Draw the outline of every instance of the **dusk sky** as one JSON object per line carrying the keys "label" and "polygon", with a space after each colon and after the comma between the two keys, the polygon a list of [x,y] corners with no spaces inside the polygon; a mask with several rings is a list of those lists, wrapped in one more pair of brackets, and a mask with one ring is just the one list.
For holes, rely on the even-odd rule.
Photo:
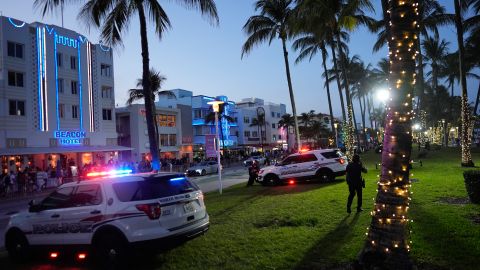
{"label": "dusk sky", "polygon": [[[220,21],[220,26],[212,26],[197,12],[185,9],[174,1],[159,1],[163,5],[172,23],[172,28],[160,41],[155,35],[150,23],[149,43],[151,66],[167,77],[164,89],[182,88],[193,91],[195,95],[204,95],[215,96],[223,94],[236,101],[246,97],[258,97],[272,102],[287,104],[287,111],[291,109],[280,40],[274,40],[271,46],[263,45],[255,49],[247,56],[241,59],[241,48],[246,38],[242,28],[248,18],[254,14],[253,4],[255,0],[216,0]],[[328,107],[324,82],[321,76],[323,72],[320,55],[299,65],[293,64],[297,53],[290,49],[290,59],[294,91],[299,114],[312,109],[318,112],[328,113]],[[142,76],[138,19],[135,17],[131,22],[129,30],[124,36],[124,47],[115,48],[114,58],[116,103],[123,107],[127,98],[127,89],[135,87],[136,79]],[[40,12],[33,9],[33,0],[2,1],[0,9],[3,16],[7,16],[28,22],[40,21],[49,24],[61,25],[61,15],[49,14],[43,19]],[[372,53],[372,47],[377,37],[362,27],[351,34],[350,49],[351,55],[358,54],[365,63],[371,63],[375,66],[379,59],[387,55],[386,48],[377,53]],[[65,27],[83,34],[96,43],[99,38],[98,31],[92,27],[89,32],[85,25],[76,18],[80,5],[67,5],[64,16]],[[441,29],[441,37],[449,41],[451,50],[456,49],[455,28],[452,26]],[[337,87],[331,84],[334,116],[341,116]],[[469,79],[469,99],[474,100],[479,82]],[[440,0],[446,7],[448,12],[453,13],[453,1]],[[377,19],[381,15],[379,1],[374,1],[377,12]],[[454,92],[457,96],[460,90],[457,85]],[[356,122],[360,122],[359,115]]]}

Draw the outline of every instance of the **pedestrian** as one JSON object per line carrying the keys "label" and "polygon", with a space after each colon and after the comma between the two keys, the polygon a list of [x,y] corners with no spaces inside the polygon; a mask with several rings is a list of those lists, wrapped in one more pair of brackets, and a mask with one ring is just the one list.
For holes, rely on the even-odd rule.
{"label": "pedestrian", "polygon": [[352,157],[352,162],[347,165],[346,172],[346,176],[347,182],[349,189],[349,193],[347,205],[347,213],[351,213],[351,207],[354,196],[357,195],[357,212],[363,211],[362,206],[362,190],[365,186],[365,184],[361,174],[362,172],[367,173],[367,169],[363,166],[360,160],[360,156],[358,154],[354,154],[353,159]]}
{"label": "pedestrian", "polygon": [[258,161],[254,160],[248,170],[249,170],[249,179],[247,185],[247,186],[251,186],[253,185],[255,180],[257,179],[259,170]]}

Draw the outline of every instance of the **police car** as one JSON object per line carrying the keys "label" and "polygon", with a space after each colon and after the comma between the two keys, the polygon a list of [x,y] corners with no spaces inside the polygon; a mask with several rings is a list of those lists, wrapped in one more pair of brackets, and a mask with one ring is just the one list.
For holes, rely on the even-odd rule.
{"label": "police car", "polygon": [[48,251],[48,256],[53,259],[59,258],[71,248],[75,257],[81,261],[92,254],[101,261],[117,263],[128,257],[134,247],[158,247],[169,240],[188,239],[206,232],[209,227],[209,219],[204,202],[202,191],[182,174],[163,173],[129,174],[130,170],[123,171],[93,172],[87,174],[88,180],[63,184],[38,204],[31,202],[28,210],[11,216],[5,232],[5,247],[13,259],[21,259],[30,254],[35,248],[42,247],[41,251]]}
{"label": "police car", "polygon": [[280,162],[272,166],[270,166],[260,169],[257,181],[263,185],[280,184],[292,184],[300,180],[318,179],[322,181],[332,181],[335,177],[345,175],[348,162],[346,156],[344,156],[342,152],[336,149],[324,149],[320,150],[316,150],[306,151],[290,155]]}

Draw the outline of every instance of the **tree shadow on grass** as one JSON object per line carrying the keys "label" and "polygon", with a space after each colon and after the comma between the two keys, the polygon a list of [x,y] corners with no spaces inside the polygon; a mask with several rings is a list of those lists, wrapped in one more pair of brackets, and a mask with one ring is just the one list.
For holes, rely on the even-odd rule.
{"label": "tree shadow on grass", "polygon": [[349,222],[350,215],[346,215],[338,224],[336,228],[325,235],[322,239],[318,240],[312,248],[307,252],[302,260],[294,269],[330,269],[338,266],[333,265],[331,259],[338,250],[354,236],[353,229],[360,216],[357,212]]}
{"label": "tree shadow on grass", "polygon": [[290,194],[307,192],[339,184],[345,182],[345,179],[336,179],[330,182],[324,183],[317,181],[313,181],[299,182],[294,184],[290,184],[278,186],[265,187],[269,191],[262,195],[270,196],[274,196]]}
{"label": "tree shadow on grass", "polygon": [[[419,205],[415,205],[412,209],[412,214],[417,216],[414,229],[412,233],[421,238],[424,243],[424,249],[430,250],[433,254],[432,255],[440,259],[443,263],[448,262],[448,266],[442,266],[440,265],[436,268],[441,269],[440,267],[460,269],[478,269],[478,258],[480,255],[478,251],[478,246],[472,245],[472,241],[468,242],[465,235],[456,235],[456,230],[454,228],[446,226],[438,217],[433,215]],[[415,249],[415,242],[412,248]]]}

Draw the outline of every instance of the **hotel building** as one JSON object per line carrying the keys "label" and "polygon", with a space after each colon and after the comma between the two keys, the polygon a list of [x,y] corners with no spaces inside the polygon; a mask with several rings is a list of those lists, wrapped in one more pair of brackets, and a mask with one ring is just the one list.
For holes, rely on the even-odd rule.
{"label": "hotel building", "polygon": [[0,15],[0,154],[3,169],[8,162],[9,170],[13,162],[18,166],[33,166],[44,168],[49,164],[56,166],[58,159],[65,164],[67,160],[75,162],[77,166],[92,162],[102,163],[115,158],[119,151],[128,149],[117,145],[117,137],[115,119],[114,84],[113,56],[110,48],[93,43],[80,33],[54,25],[47,25],[39,22],[29,23]]}

